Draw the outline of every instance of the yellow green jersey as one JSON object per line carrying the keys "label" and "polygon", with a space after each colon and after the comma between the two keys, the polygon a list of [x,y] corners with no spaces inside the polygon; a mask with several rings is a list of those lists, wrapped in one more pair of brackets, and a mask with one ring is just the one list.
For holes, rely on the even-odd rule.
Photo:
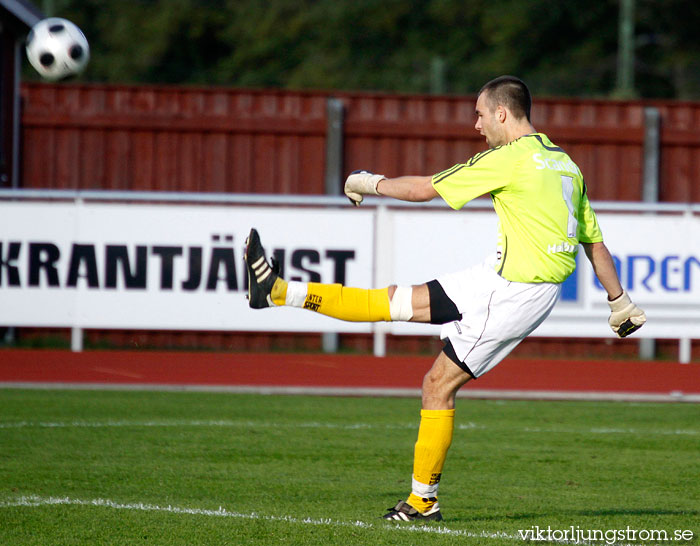
{"label": "yellow green jersey", "polygon": [[542,132],[524,136],[508,144],[490,149],[476,155],[463,164],[459,164],[432,177],[433,187],[451,208],[459,209],[472,199],[490,193],[499,221],[496,271],[509,281],[534,283],[541,282],[561,283],[573,272],[579,243],[601,242],[603,238],[594,212],[590,206],[583,177],[579,168],[563,150],[555,145]]}

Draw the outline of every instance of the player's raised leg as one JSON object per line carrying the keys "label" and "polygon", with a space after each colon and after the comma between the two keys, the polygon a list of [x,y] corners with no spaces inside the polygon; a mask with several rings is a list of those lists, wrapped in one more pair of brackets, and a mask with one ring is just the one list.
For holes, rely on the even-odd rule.
{"label": "player's raised leg", "polygon": [[428,290],[424,285],[417,287],[390,287],[379,289],[368,289],[348,287],[338,284],[309,283],[292,281],[288,282],[280,277],[276,269],[268,263],[257,230],[252,229],[246,243],[245,257],[249,278],[248,298],[250,307],[258,309],[268,307],[286,305],[306,309],[346,321],[365,322],[394,321],[415,321],[428,322],[430,318],[430,310]]}

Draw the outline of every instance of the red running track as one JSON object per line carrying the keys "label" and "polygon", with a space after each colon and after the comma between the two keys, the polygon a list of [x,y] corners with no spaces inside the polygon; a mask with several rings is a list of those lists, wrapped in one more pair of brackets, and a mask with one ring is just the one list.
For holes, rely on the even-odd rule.
{"label": "red running track", "polygon": [[[129,385],[305,388],[310,392],[323,388],[383,389],[419,389],[423,376],[433,362],[431,357],[393,356],[382,358],[360,355],[241,353],[94,351],[78,353],[60,350],[0,350],[0,384],[53,384],[125,386]],[[541,359],[507,359],[477,381],[469,381],[459,395],[497,397],[504,392],[508,397],[543,398],[566,398],[577,393],[596,399],[596,394],[614,393],[665,396],[671,399],[696,398],[700,402],[700,367],[696,364],[637,361],[588,361]]]}

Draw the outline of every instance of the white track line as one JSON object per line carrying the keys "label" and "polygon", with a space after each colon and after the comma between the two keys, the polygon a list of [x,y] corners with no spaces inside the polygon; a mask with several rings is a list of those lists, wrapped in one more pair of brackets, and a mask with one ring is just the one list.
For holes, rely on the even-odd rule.
{"label": "white track line", "polygon": [[388,523],[380,525],[361,521],[347,522],[330,519],[300,518],[289,516],[276,516],[259,514],[254,512],[248,513],[241,513],[230,511],[221,507],[216,510],[158,505],[139,503],[121,503],[106,499],[74,499],[66,497],[53,497],[23,496],[12,500],[0,501],[0,508],[21,507],[34,507],[62,505],[104,507],[120,510],[129,510],[153,512],[162,512],[180,515],[191,515],[290,523],[294,524],[324,526],[345,527],[410,532],[472,538],[508,539],[521,541],[522,539],[518,536],[500,532],[495,533],[483,531],[478,533],[461,530],[450,529],[443,526],[404,526]]}
{"label": "white track line", "polygon": [[[251,386],[219,385],[192,385],[92,383],[48,382],[10,382],[0,382],[0,388],[74,390],[149,391],[184,392],[209,392],[242,394],[287,395],[374,397],[401,397],[420,398],[420,389],[404,388],[340,387]],[[576,391],[512,390],[466,388],[457,393],[458,398],[519,400],[566,400],[599,401],[652,402],[683,402],[700,403],[700,393],[687,393],[679,391],[664,393]]]}
{"label": "white track line", "polygon": [[[345,430],[380,429],[418,429],[418,423],[406,424],[394,424],[380,425],[365,423],[349,423],[345,424],[313,422],[291,423],[281,423],[266,421],[201,420],[146,421],[125,420],[118,421],[58,421],[54,422],[42,421],[0,421],[0,429],[19,428],[99,428],[122,427],[193,427],[264,428],[338,429]],[[476,428],[476,424],[472,426],[468,425],[464,428]]]}
{"label": "white track line", "polygon": [[[152,420],[119,420],[112,421],[0,421],[0,429],[31,428],[108,428],[131,427],[138,428],[161,427],[215,427],[236,428],[313,429],[365,430],[417,430],[419,422],[399,424],[345,423],[314,422],[284,423],[265,421],[205,420],[166,420],[162,421]],[[627,434],[647,436],[667,435],[690,436],[700,435],[700,430],[692,429],[656,429],[610,428],[593,427],[589,428],[539,427],[510,428],[504,427],[488,427],[474,422],[456,424],[457,430],[495,430],[541,434]]]}

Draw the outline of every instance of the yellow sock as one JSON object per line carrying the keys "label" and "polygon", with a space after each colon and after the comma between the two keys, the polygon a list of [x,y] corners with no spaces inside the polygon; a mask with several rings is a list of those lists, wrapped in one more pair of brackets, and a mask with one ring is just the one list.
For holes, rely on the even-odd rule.
{"label": "yellow sock", "polygon": [[437,490],[447,453],[452,440],[455,410],[421,410],[421,420],[417,441],[415,445],[412,487],[413,490],[407,502],[419,511],[424,512],[431,508],[437,499]]}
{"label": "yellow sock", "polygon": [[289,283],[280,277],[277,278],[272,288],[271,293],[271,299],[275,305],[285,305],[288,284]]}
{"label": "yellow sock", "polygon": [[365,289],[346,287],[340,284],[308,283],[307,295],[303,305],[303,308],[346,321],[367,322],[390,321],[390,306],[388,292],[388,288],[378,289]]}

